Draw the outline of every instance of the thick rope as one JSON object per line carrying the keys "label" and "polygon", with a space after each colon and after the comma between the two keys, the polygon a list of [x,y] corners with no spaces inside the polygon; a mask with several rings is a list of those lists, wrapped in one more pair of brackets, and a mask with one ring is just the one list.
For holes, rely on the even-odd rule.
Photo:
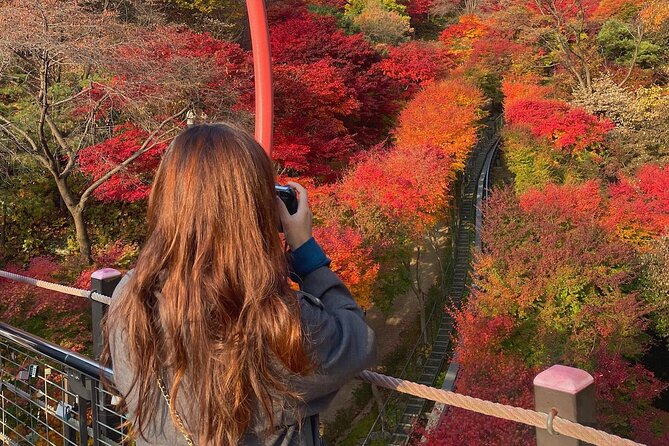
{"label": "thick rope", "polygon": [[[365,370],[358,377],[365,381],[386,388],[448,405],[495,417],[517,422],[544,429],[548,428],[548,414],[488,401],[415,383]],[[552,425],[555,432],[596,445],[607,446],[645,446],[639,443],[558,417],[554,417]],[[0,270],[0,277],[75,296],[88,298],[108,305],[112,302],[110,298],[99,293],[62,285],[52,283]]]}
{"label": "thick rope", "polygon": [[111,298],[96,292],[90,291],[53,283],[1,270],[0,271],[0,277],[24,283],[46,289],[59,292],[65,294],[87,298],[109,305],[111,304]]}
{"label": "thick rope", "polygon": [[[358,375],[360,379],[375,385],[437,402],[491,416],[521,423],[540,428],[547,429],[549,414],[488,401],[411,382],[365,370]],[[553,430],[557,433],[587,442],[595,445],[608,446],[643,446],[642,444],[555,416],[553,420]]]}

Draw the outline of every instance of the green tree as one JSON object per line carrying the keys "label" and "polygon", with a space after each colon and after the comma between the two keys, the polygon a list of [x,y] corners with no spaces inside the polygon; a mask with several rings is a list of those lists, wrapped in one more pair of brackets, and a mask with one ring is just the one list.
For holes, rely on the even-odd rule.
{"label": "green tree", "polygon": [[642,264],[644,268],[642,276],[642,288],[644,297],[653,309],[651,317],[655,331],[669,343],[669,236],[664,236],[658,242],[653,244],[652,250],[642,256]]}
{"label": "green tree", "polygon": [[663,51],[662,47],[650,41],[643,38],[644,35],[642,29],[638,26],[623,23],[623,22],[613,19],[604,23],[597,37],[597,41],[604,56],[609,60],[613,61],[617,64],[626,66],[636,64],[643,68],[652,68],[658,66],[662,60]]}
{"label": "green tree", "polygon": [[410,25],[410,18],[406,11],[406,6],[400,4],[393,0],[351,0],[345,7],[345,17],[351,21],[358,29],[364,33],[369,40],[375,43],[381,43],[395,45],[407,40],[413,31]]}

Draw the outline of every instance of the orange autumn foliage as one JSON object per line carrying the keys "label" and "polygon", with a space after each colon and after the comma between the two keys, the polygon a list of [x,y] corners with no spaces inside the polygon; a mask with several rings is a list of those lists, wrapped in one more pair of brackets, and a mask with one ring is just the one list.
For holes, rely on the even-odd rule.
{"label": "orange autumn foliage", "polygon": [[504,98],[504,104],[508,106],[515,101],[527,99],[548,98],[552,92],[552,87],[545,85],[540,85],[539,80],[537,76],[505,76],[502,82],[502,91]]}
{"label": "orange autumn foliage", "polygon": [[607,19],[612,17],[624,10],[628,8],[637,8],[641,6],[645,3],[648,3],[644,0],[601,0],[594,11],[593,17],[599,19]]}
{"label": "orange autumn foliage", "polygon": [[371,307],[373,287],[379,271],[379,264],[372,258],[372,248],[365,246],[362,235],[353,228],[340,226],[336,223],[331,222],[323,226],[314,228],[314,235],[332,260],[331,269],[339,275],[349,288],[356,301],[364,309]]}
{"label": "orange autumn foliage", "polygon": [[338,186],[337,197],[339,203],[352,211],[356,225],[363,233],[366,239],[382,243],[395,237],[415,240],[421,238],[427,229],[434,225],[447,204],[450,182],[453,172],[453,166],[449,157],[440,149],[427,146],[420,146],[415,148],[394,147],[389,150],[374,152],[357,164]]}
{"label": "orange autumn foliage", "polygon": [[463,169],[467,158],[477,140],[477,122],[482,116],[481,107],[484,101],[483,95],[479,89],[463,78],[454,77],[430,85],[416,95],[414,99],[410,101],[400,115],[398,127],[395,132],[398,147],[406,148],[423,147],[434,147],[443,151],[453,162],[452,167],[455,172]]}
{"label": "orange autumn foliage", "polygon": [[490,28],[480,16],[470,14],[460,16],[458,23],[450,26],[445,29],[440,36],[439,39],[454,56],[460,60],[466,60],[472,52],[474,42],[487,34]]}
{"label": "orange autumn foliage", "polygon": [[651,0],[645,2],[645,6],[640,13],[640,17],[645,26],[652,31],[659,31],[665,23],[669,20],[669,0]]}

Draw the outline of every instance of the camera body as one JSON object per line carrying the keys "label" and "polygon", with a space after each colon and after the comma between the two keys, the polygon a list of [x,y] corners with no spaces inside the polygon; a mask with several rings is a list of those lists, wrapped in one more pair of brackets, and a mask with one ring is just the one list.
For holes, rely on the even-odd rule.
{"label": "camera body", "polygon": [[291,215],[296,213],[298,208],[298,203],[296,191],[292,187],[275,184],[275,190],[277,195],[282,201],[285,205],[288,211]]}

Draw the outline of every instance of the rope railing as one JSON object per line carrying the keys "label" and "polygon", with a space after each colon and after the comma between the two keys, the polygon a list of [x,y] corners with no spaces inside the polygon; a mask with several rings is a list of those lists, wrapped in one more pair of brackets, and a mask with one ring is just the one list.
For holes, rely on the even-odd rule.
{"label": "rope railing", "polygon": [[544,429],[552,428],[554,432],[598,446],[644,446],[642,444],[556,416],[551,416],[547,413],[506,405],[419,384],[365,370],[359,374],[359,378],[368,383],[451,406],[468,410],[490,416],[517,422]]}
{"label": "rope railing", "polygon": [[0,277],[11,280],[35,286],[41,288],[66,294],[80,297],[89,298],[93,300],[107,305],[111,305],[111,298],[93,291],[89,291],[68,286],[53,283],[33,278],[2,270],[0,270]]}
{"label": "rope railing", "polygon": [[[606,432],[545,413],[502,404],[427,386],[374,372],[365,370],[359,374],[359,378],[366,382],[392,390],[494,417],[517,422],[544,429],[552,429],[555,433],[560,434],[600,446],[644,446],[644,445]],[[70,295],[88,298],[107,304],[112,301],[109,297],[98,293],[36,279],[18,274],[0,270],[0,277]]]}

